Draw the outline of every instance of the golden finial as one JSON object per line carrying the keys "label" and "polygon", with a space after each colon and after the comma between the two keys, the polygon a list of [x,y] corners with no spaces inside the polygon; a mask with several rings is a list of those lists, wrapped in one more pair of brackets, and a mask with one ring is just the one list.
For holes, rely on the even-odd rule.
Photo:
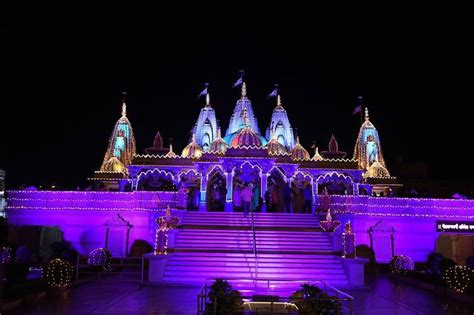
{"label": "golden finial", "polygon": [[222,128],[218,127],[218,136],[217,134],[218,138],[221,138],[221,129]]}
{"label": "golden finial", "polygon": [[299,136],[297,136],[296,139],[297,144],[299,144],[300,143]]}
{"label": "golden finial", "polygon": [[210,106],[210,95],[208,92],[206,95],[206,106]]}
{"label": "golden finial", "polygon": [[369,119],[369,112],[367,106],[365,109],[365,120],[368,121]]}
{"label": "golden finial", "polygon": [[279,94],[277,96],[277,106],[281,106],[282,105],[281,100],[281,98]]}
{"label": "golden finial", "polygon": [[246,83],[244,81],[242,84],[241,95],[242,93],[242,98],[246,97],[247,91],[246,87]]}

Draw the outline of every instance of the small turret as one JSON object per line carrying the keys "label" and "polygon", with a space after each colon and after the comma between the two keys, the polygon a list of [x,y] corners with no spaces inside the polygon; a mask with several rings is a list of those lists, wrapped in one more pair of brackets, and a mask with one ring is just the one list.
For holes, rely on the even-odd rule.
{"label": "small turret", "polygon": [[[379,138],[378,131],[372,123],[369,118],[369,113],[368,108],[365,108],[365,120],[362,124],[356,141],[354,152],[354,159],[357,159],[360,169],[368,171],[373,164],[376,163],[380,164],[387,173],[388,177],[388,171],[386,167]],[[374,174],[376,168],[379,174],[380,166],[379,168],[377,164],[376,167],[372,169],[371,173]]]}
{"label": "small turret", "polygon": [[294,160],[309,160],[310,158],[310,156],[307,150],[301,145],[299,141],[299,137],[297,135],[296,140],[297,138],[296,143],[295,145],[290,152],[291,158]]}
{"label": "small turret", "polygon": [[[123,168],[124,170],[128,171],[128,167],[131,163],[133,157],[136,153],[136,146],[132,127],[127,117],[126,108],[125,95],[122,101],[122,110],[120,119],[116,123],[109,141],[107,150],[100,170],[103,171],[110,171],[114,169],[118,170]],[[123,165],[121,167],[117,161]]]}
{"label": "small turret", "polygon": [[211,145],[210,152],[216,153],[219,154],[223,154],[225,153],[227,149],[227,145],[225,141],[222,139],[221,134],[221,130],[219,126],[218,130],[218,134],[217,138],[213,141]]}
{"label": "small turret", "polygon": [[202,155],[202,151],[201,147],[198,144],[197,145],[195,133],[194,135],[193,133],[192,140],[183,150],[181,156],[184,157],[196,159],[199,159]]}
{"label": "small turret", "polygon": [[289,121],[287,113],[282,104],[280,95],[278,93],[277,98],[277,103],[275,108],[273,111],[270,124],[266,131],[266,135],[267,139],[271,140],[271,135],[274,134],[277,140],[289,150],[295,146],[294,132]]}
{"label": "small turret", "polygon": [[[215,111],[211,105],[210,99],[210,95],[207,91],[206,96],[206,101],[205,105],[201,110],[197,121],[194,128],[193,127],[193,132],[196,136],[196,142],[205,152],[210,150],[211,143],[216,139],[217,135],[217,123]],[[207,84],[206,87],[207,90]]]}

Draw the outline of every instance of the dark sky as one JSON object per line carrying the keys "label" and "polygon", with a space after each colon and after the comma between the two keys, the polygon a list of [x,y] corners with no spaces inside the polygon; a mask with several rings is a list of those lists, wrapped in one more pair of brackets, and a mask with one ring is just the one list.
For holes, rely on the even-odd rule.
{"label": "dark sky", "polygon": [[397,161],[428,164],[431,178],[472,179],[474,174],[469,151],[474,133],[472,99],[456,100],[461,91],[460,78],[465,69],[465,49],[473,37],[468,34],[468,20],[457,11],[443,7],[418,11],[399,9],[343,13],[315,7],[249,4],[241,1],[226,2],[227,6],[208,5],[197,1],[192,6],[180,1],[173,5],[131,7],[114,5],[106,7],[63,7],[53,6],[21,7],[4,12],[1,25],[3,44],[1,48],[2,76],[1,122],[4,128],[0,153],[0,167],[7,171],[7,186],[12,188],[24,183],[37,184],[54,180],[66,186],[82,185],[100,167],[111,131],[120,114],[121,91],[127,91],[128,116],[134,129],[139,152],[150,146],[158,129],[166,140],[172,136],[177,151],[181,152],[204,101],[196,98],[205,82],[209,82],[212,102],[224,131],[240,92],[230,87],[237,78],[239,69],[245,69],[248,92],[263,131],[268,124],[275,101],[265,99],[275,83],[280,83],[280,92],[292,125],[297,128],[303,144],[308,150],[313,140],[326,149],[331,133],[335,134],[342,149],[352,154],[360,123],[359,118],[351,115],[358,95],[364,96],[373,122],[378,129],[389,168]]}

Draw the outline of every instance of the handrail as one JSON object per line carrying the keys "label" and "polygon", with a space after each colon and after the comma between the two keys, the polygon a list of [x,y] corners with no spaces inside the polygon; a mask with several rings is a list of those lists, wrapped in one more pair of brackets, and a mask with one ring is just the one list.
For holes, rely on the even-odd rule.
{"label": "handrail", "polygon": [[258,276],[258,259],[257,254],[256,235],[255,226],[254,211],[252,206],[251,211],[252,230],[253,238],[253,247],[254,257],[255,269],[255,273],[254,278],[257,278]]}

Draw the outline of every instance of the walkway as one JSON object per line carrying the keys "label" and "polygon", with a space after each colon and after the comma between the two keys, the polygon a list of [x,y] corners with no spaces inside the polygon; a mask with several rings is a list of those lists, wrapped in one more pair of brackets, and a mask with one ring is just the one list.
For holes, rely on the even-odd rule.
{"label": "walkway", "polygon": [[[44,300],[39,305],[32,309],[17,310],[23,314],[113,314],[119,315],[142,314],[196,314],[197,293],[200,287],[192,286],[169,286],[141,287],[137,283],[97,282],[89,282],[80,284],[72,290],[62,303],[52,299]],[[395,283],[386,276],[379,276],[370,286],[368,290],[357,290],[349,293],[355,297],[354,314],[404,314],[428,314],[432,315],[441,314],[472,315],[474,311],[474,306],[463,305],[457,302],[447,301],[438,297],[427,291],[411,287],[405,284]]]}

